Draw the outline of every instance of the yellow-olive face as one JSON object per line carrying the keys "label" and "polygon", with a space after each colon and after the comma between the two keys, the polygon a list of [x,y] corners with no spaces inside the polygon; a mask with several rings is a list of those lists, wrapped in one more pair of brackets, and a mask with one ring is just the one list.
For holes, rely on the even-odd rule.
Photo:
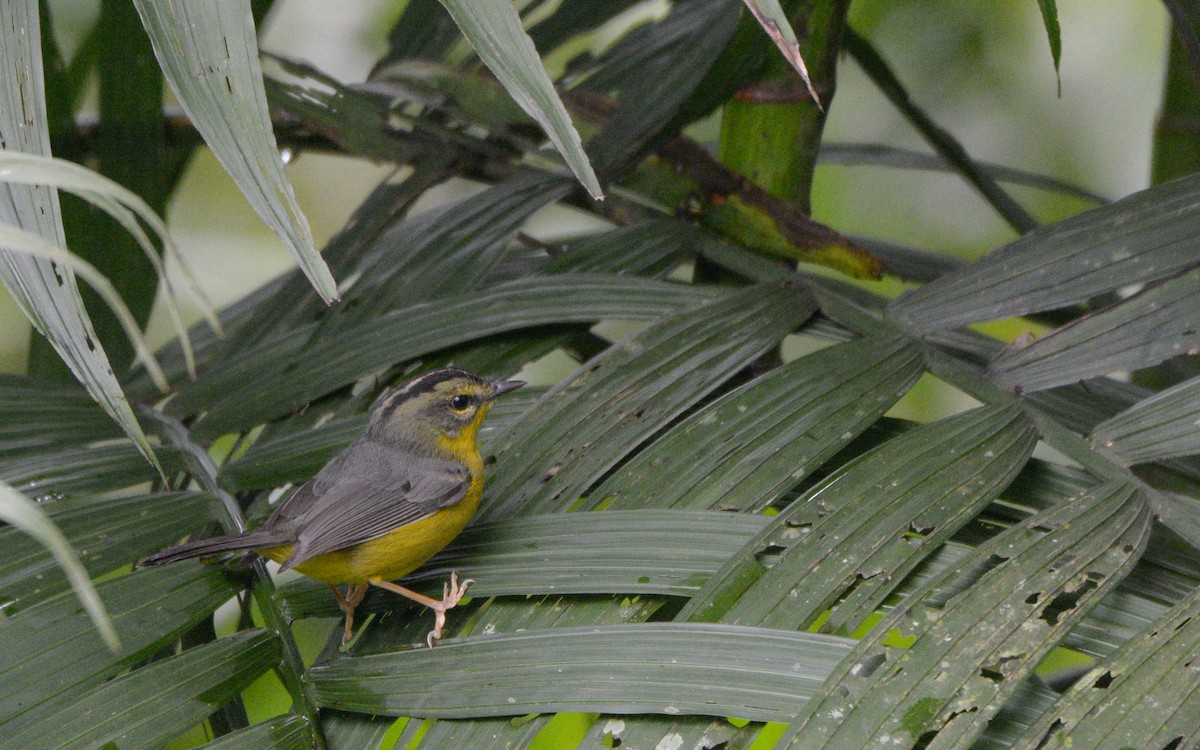
{"label": "yellow-olive face", "polygon": [[449,368],[430,372],[398,387],[381,400],[372,415],[369,429],[408,442],[422,442],[422,438],[455,437],[465,428],[481,419],[495,398],[524,384],[519,381],[488,381],[462,370]]}

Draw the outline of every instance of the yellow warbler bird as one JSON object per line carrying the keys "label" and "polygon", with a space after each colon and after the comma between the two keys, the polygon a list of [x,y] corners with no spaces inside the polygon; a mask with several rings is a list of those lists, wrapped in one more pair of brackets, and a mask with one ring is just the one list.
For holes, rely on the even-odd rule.
{"label": "yellow warbler bird", "polygon": [[[365,434],[337,455],[314,477],[283,500],[261,528],[249,532],[188,542],[148,557],[139,564],[154,565],[230,551],[250,550],[330,586],[345,617],[343,644],[350,639],[355,609],[371,584],[430,607],[435,613],[435,626],[426,639],[430,646],[442,636],[446,611],[458,604],[472,580],[459,582],[454,572],[439,602],[391,582],[416,569],[451,541],[474,516],[484,488],[484,465],[477,446],[478,429],[495,399],[524,385],[522,381],[489,381],[462,370],[447,368],[426,373],[388,392],[372,411]],[[349,585],[344,597],[336,586]]]}

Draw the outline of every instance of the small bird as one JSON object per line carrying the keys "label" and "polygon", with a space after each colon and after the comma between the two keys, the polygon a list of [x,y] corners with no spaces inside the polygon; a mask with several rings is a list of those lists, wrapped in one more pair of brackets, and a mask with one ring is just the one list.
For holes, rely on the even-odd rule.
{"label": "small bird", "polygon": [[[355,609],[372,584],[427,606],[435,612],[435,626],[426,639],[430,647],[442,636],[447,611],[462,599],[471,580],[459,581],[454,571],[439,602],[391,582],[415,570],[451,541],[474,516],[483,492],[485,467],[476,443],[479,427],[495,399],[526,384],[522,380],[489,381],[457,368],[445,368],[423,374],[387,392],[372,410],[365,433],[333,458],[318,474],[287,497],[260,528],[248,532],[188,542],[148,557],[138,565],[154,565],[248,549],[330,586],[345,617],[343,645],[351,639]],[[344,597],[337,585],[348,585]]]}

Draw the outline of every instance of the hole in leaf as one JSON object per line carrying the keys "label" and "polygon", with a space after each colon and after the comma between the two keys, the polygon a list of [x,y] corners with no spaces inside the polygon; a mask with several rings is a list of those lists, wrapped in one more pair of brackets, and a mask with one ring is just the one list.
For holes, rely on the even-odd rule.
{"label": "hole in leaf", "polygon": [[851,669],[850,673],[857,677],[868,678],[881,666],[886,662],[886,654],[878,653],[866,657]]}
{"label": "hole in leaf", "polygon": [[999,683],[1003,681],[1004,677],[1003,673],[987,666],[983,666],[980,671],[980,676],[981,676],[995,683]]}
{"label": "hole in leaf", "polygon": [[541,479],[542,483],[546,483],[553,479],[562,468],[562,463],[556,463],[545,472]]}
{"label": "hole in leaf", "polygon": [[908,533],[920,536],[926,536],[937,529],[937,525],[923,526],[919,526],[914,520],[908,523]]}
{"label": "hole in leaf", "polygon": [[777,564],[786,547],[774,543],[770,543],[754,554],[756,561],[768,570],[776,564]]}
{"label": "hole in leaf", "polygon": [[1184,736],[1180,735],[1171,740],[1170,742],[1163,746],[1163,750],[1177,750],[1181,745],[1184,739]]}
{"label": "hole in leaf", "polygon": [[1063,614],[1075,608],[1081,598],[1089,591],[1097,587],[1097,581],[1089,574],[1087,580],[1077,589],[1064,591],[1060,593],[1044,607],[1038,617],[1051,625],[1056,625]]}
{"label": "hole in leaf", "polygon": [[1093,684],[1093,688],[1106,689],[1111,685],[1114,679],[1113,674],[1109,671],[1107,671],[1097,678]]}
{"label": "hole in leaf", "polygon": [[1037,604],[1041,597],[1041,592],[1035,592],[1029,596],[1025,600],[1025,604]]}
{"label": "hole in leaf", "polygon": [[1056,735],[1065,725],[1061,719],[1055,719],[1041,739],[1035,749],[1036,750],[1041,750],[1046,747],[1052,737]]}

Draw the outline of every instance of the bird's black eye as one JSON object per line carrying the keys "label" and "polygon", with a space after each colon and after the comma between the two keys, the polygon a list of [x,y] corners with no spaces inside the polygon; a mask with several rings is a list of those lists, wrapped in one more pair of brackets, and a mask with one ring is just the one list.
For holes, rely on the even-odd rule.
{"label": "bird's black eye", "polygon": [[471,397],[469,396],[460,394],[451,398],[450,404],[453,409],[460,411],[465,410],[471,403]]}

